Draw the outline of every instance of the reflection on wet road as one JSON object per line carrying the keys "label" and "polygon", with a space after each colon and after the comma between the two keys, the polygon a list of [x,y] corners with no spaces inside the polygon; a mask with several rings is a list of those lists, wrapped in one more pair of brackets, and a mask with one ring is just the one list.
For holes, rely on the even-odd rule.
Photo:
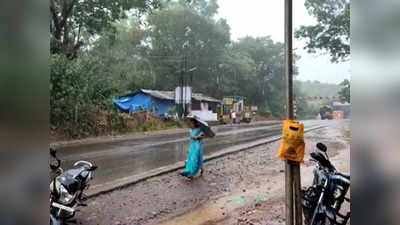
{"label": "reflection on wet road", "polygon": [[[96,173],[96,177],[93,181],[93,184],[100,184],[124,177],[130,175],[139,174],[157,168],[185,160],[189,140],[188,133],[177,134],[147,137],[140,139],[128,140],[117,142],[63,148],[59,150],[59,156],[63,161],[63,168],[69,168],[76,160],[88,160],[94,162],[99,168]],[[206,155],[234,145],[250,142],[258,139],[281,134],[281,123],[272,123],[270,124],[262,124],[220,127],[215,129],[217,136],[212,139],[206,139],[204,143],[204,154]],[[322,121],[304,121],[305,127],[309,128],[320,125],[328,122]]]}

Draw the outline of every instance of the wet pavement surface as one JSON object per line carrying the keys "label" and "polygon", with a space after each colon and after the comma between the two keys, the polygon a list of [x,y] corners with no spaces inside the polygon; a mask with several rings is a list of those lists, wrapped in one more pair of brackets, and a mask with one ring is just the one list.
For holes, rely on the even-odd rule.
{"label": "wet pavement surface", "polygon": [[[58,155],[62,160],[62,168],[70,168],[75,161],[82,160],[86,160],[95,163],[99,168],[96,172],[96,177],[92,183],[94,185],[101,184],[132,175],[140,174],[144,172],[181,161],[185,160],[189,141],[188,133],[152,136],[144,138],[114,142],[62,148],[58,149]],[[204,140],[204,156],[235,145],[253,141],[263,138],[281,134],[281,122],[276,122],[268,124],[248,124],[219,127],[215,127],[216,137]],[[308,128],[326,123],[328,121],[304,121],[305,127]]]}
{"label": "wet pavement surface", "polygon": [[[280,141],[271,143],[206,162],[204,166],[206,170],[204,176],[196,178],[189,184],[174,172],[155,177],[128,187],[92,198],[88,202],[88,207],[84,207],[77,215],[79,224],[92,225],[109,225],[113,224],[138,225],[148,225],[152,224],[169,225],[246,225],[284,224],[284,163],[275,157]],[[305,134],[306,148],[306,155],[305,162],[302,166],[302,185],[309,185],[312,180],[312,170],[315,164],[310,161],[309,153],[314,149],[317,142],[322,142],[327,144],[330,157],[335,166],[344,173],[348,173],[350,166],[349,137],[342,132],[344,126],[349,126],[348,122],[325,121],[316,123],[306,123],[307,127],[324,124],[329,126]],[[275,128],[270,126],[267,130],[272,132]],[[247,133],[252,131],[245,131],[242,135]]]}

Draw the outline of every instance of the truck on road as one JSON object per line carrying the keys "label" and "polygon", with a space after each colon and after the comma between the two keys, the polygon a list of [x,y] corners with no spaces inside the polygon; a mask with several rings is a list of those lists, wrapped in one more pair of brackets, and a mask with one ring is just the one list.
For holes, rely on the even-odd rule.
{"label": "truck on road", "polygon": [[236,114],[236,118],[238,122],[243,122],[250,123],[258,109],[257,106],[250,106],[245,104],[245,102],[246,98],[241,96],[227,96],[225,97],[224,97],[221,105],[219,109],[218,110],[218,116],[220,123],[225,124],[231,122],[232,118],[231,117],[231,113],[234,111]]}
{"label": "truck on road", "polygon": [[330,105],[326,105],[320,108],[320,115],[322,120],[328,119],[329,120],[333,119],[333,112],[332,107],[328,106]]}

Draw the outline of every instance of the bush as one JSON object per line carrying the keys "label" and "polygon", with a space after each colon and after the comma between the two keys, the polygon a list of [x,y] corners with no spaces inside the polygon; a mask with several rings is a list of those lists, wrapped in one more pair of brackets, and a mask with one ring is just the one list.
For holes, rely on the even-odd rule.
{"label": "bush", "polygon": [[50,64],[50,113],[51,133],[60,132],[69,137],[74,138],[86,137],[92,135],[99,135],[107,132],[108,110],[111,105],[111,95],[114,88],[111,82],[105,82],[105,80],[95,74],[94,68],[90,62],[81,59],[71,60],[62,55],[51,55]]}

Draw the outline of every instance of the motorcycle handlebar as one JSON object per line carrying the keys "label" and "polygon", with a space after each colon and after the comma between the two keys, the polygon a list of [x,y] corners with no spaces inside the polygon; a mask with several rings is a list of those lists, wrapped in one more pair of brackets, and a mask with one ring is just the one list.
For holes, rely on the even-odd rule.
{"label": "motorcycle handlebar", "polygon": [[349,180],[350,180],[350,175],[348,175],[338,172],[336,172],[336,174],[341,176]]}

